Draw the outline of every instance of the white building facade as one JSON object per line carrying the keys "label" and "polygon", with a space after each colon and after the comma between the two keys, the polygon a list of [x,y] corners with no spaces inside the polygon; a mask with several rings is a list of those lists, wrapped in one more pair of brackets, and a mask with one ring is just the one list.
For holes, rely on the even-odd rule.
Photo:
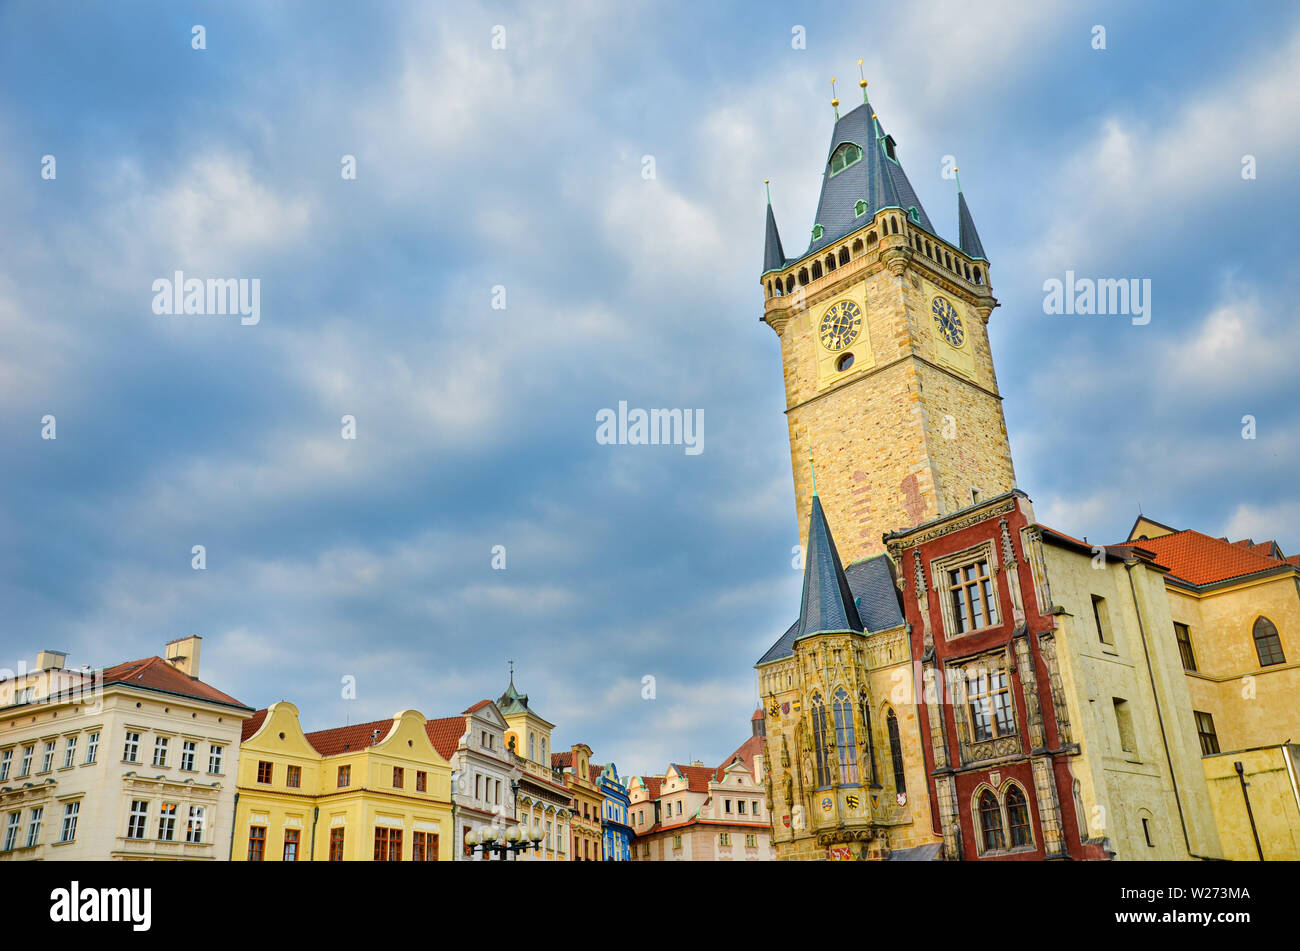
{"label": "white building facade", "polygon": [[42,650],[35,669],[0,682],[0,861],[148,859],[227,860],[229,851],[241,725],[254,710],[198,679],[201,637],[193,636],[168,643],[165,657],[155,656],[99,670],[65,668],[66,654]]}

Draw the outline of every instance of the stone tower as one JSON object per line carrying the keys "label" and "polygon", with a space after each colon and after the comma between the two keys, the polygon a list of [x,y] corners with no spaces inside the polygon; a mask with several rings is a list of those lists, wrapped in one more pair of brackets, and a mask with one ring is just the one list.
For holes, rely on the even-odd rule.
{"label": "stone tower", "polygon": [[958,183],[958,241],[941,239],[900,166],[894,137],[886,134],[865,95],[863,104],[836,119],[808,249],[786,258],[769,198],[762,282],[765,299],[764,320],[780,336],[798,517],[802,524],[811,507],[810,455],[815,458],[820,500],[839,529],[838,538],[847,563],[883,551],[881,536],[944,515],[1015,487],[1015,478],[986,326],[995,306],[984,251]]}

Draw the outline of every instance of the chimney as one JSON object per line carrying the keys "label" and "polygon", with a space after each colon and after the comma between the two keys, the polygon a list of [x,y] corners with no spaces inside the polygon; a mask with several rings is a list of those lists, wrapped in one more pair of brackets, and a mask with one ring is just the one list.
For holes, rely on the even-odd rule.
{"label": "chimney", "polygon": [[202,638],[198,634],[170,641],[165,647],[165,658],[170,664],[183,673],[194,679],[198,678],[200,660],[201,642]]}
{"label": "chimney", "polygon": [[38,652],[36,663],[36,670],[40,671],[62,669],[66,661],[67,656],[66,652],[47,649]]}

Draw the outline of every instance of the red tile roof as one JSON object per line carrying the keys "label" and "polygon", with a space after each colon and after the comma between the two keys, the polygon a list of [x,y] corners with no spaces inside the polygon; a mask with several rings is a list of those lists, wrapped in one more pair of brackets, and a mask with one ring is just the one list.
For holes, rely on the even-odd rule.
{"label": "red tile roof", "polygon": [[251,709],[233,697],[209,685],[182,672],[161,657],[155,656],[127,662],[103,670],[103,682],[105,686],[115,683],[171,693],[191,698]]}
{"label": "red tile roof", "polygon": [[381,741],[390,731],[394,722],[391,718],[337,728],[307,733],[306,738],[309,744],[324,757],[345,752],[353,752],[374,745],[373,734],[377,729]]}
{"label": "red tile roof", "polygon": [[659,798],[663,779],[657,776],[641,776],[640,778],[652,800]]}
{"label": "red tile roof", "polygon": [[751,717],[751,722],[764,720],[764,714],[761,706],[756,709],[754,713]]}
{"label": "red tile roof", "polygon": [[426,721],[426,731],[432,744],[444,759],[450,760],[458,747],[460,739],[466,732],[466,723],[464,715],[452,717],[433,719]]}
{"label": "red tile roof", "polygon": [[1264,545],[1253,545],[1249,540],[1231,544],[1225,539],[1212,537],[1193,530],[1184,530],[1172,534],[1139,540],[1116,547],[1136,546],[1152,552],[1159,564],[1169,569],[1171,575],[1193,585],[1205,585],[1237,578],[1294,564],[1288,560],[1266,553],[1265,548],[1275,547],[1271,542]]}
{"label": "red tile roof", "polygon": [[726,770],[735,760],[739,759],[752,775],[754,768],[754,755],[763,753],[763,737],[751,736],[732,754],[723,760],[717,771],[718,780],[722,779]]}
{"label": "red tile roof", "polygon": [[566,769],[572,766],[572,751],[567,751],[560,753],[552,753],[550,758],[552,768]]}
{"label": "red tile roof", "polygon": [[241,742],[247,742],[261,726],[265,720],[268,712],[267,708],[256,712],[250,717],[244,721],[242,725]]}
{"label": "red tile roof", "polygon": [[483,699],[466,709],[463,713],[466,715],[472,714],[492,703],[491,699]]}
{"label": "red tile roof", "polygon": [[673,764],[672,768],[687,779],[687,788],[691,791],[708,793],[709,789],[708,784],[714,777],[716,771],[714,768],[697,766],[684,766],[677,764]]}

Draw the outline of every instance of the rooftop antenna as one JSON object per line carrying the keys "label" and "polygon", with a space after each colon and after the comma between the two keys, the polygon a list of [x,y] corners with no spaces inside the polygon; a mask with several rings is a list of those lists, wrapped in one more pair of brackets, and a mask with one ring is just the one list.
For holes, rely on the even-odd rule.
{"label": "rooftop antenna", "polygon": [[833,97],[831,101],[831,104],[833,108],[836,120],[839,121],[839,115],[838,110],[839,102],[835,91],[836,77],[832,77],[831,81]]}
{"label": "rooftop antenna", "polygon": [[867,90],[868,82],[866,81],[862,71],[863,59],[859,58],[858,63],[860,78],[859,85],[862,90],[864,104],[868,103],[867,96]]}

